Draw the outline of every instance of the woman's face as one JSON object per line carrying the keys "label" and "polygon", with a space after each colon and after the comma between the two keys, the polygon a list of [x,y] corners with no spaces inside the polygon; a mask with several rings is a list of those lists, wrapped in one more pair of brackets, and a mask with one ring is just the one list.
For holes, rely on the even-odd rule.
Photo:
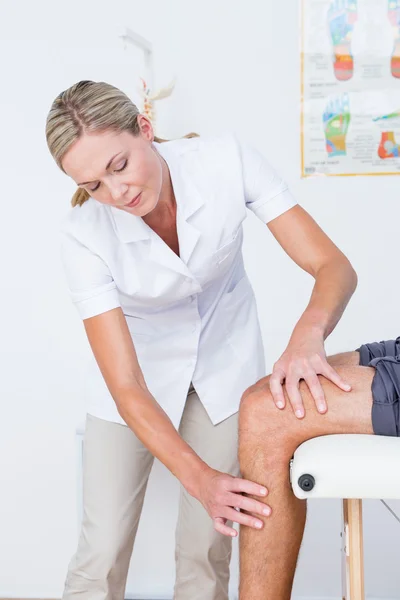
{"label": "woman's face", "polygon": [[153,135],[151,124],[144,116],[140,115],[139,122],[141,129],[140,134],[135,136],[125,131],[121,133],[110,131],[99,133],[84,134],[70,149],[63,158],[62,165],[65,171],[79,186],[88,191],[90,196],[102,203],[110,205],[140,217],[147,215],[155,208],[159,200],[162,184],[162,170],[161,159],[152,145]]}

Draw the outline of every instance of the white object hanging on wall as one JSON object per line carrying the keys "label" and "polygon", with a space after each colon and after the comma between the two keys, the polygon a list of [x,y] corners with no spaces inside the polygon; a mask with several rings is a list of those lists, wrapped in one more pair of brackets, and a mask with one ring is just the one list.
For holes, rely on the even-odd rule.
{"label": "white object hanging on wall", "polygon": [[138,91],[142,100],[141,112],[148,117],[154,127],[156,121],[155,102],[162,99],[169,97],[172,93],[175,86],[175,80],[172,80],[167,86],[154,91],[154,75],[153,52],[153,45],[147,40],[127,27],[119,37],[124,41],[124,47],[126,50],[128,43],[138,47],[144,52],[144,60],[146,73],[140,78],[141,84]]}

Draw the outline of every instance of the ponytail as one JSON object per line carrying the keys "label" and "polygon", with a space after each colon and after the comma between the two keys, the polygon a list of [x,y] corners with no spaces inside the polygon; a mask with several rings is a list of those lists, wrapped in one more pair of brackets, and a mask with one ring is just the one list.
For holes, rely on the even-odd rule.
{"label": "ponytail", "polygon": [[90,194],[84,189],[82,188],[78,188],[74,194],[71,201],[72,207],[78,206],[76,205],[82,206],[84,202],[85,202],[90,198]]}
{"label": "ponytail", "polygon": [[[197,137],[199,137],[199,134],[192,132],[185,135],[184,135],[182,139],[189,139]],[[160,143],[171,141],[166,139],[165,139],[155,136],[154,139],[155,142]]]}

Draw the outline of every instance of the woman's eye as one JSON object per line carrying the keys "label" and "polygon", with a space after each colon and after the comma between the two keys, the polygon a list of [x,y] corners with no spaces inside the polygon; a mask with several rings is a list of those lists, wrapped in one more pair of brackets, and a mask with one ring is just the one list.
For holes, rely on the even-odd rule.
{"label": "woman's eye", "polygon": [[116,172],[120,172],[124,170],[126,167],[128,163],[128,161],[126,160],[121,168],[117,169],[115,169]]}
{"label": "woman's eye", "polygon": [[[126,167],[128,163],[128,160],[126,160],[121,168],[117,169],[115,169],[116,172],[120,172],[124,170]],[[88,190],[90,193],[94,192],[98,190],[100,186],[100,183],[98,183],[96,187]]]}

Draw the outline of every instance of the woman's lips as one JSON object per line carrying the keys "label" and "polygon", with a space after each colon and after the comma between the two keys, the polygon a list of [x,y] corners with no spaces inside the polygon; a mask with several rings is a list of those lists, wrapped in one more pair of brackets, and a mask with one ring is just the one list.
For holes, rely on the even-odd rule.
{"label": "woman's lips", "polygon": [[140,201],[142,192],[140,192],[131,202],[125,205],[125,207],[133,207],[137,205]]}

